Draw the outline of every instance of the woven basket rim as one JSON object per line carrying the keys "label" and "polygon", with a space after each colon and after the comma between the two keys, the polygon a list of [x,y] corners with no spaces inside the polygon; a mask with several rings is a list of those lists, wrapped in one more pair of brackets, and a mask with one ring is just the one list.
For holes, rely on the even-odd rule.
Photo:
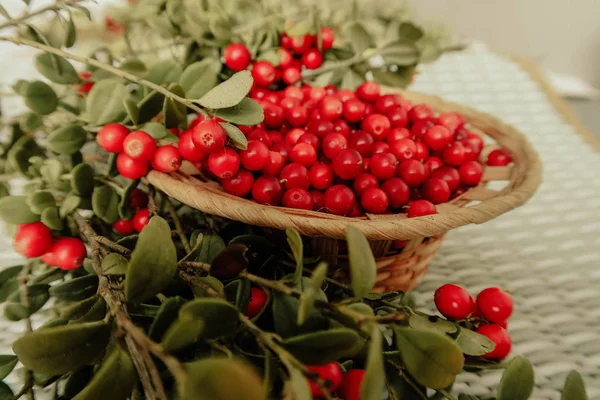
{"label": "woven basket rim", "polygon": [[261,205],[252,201],[225,193],[216,182],[204,182],[181,172],[167,174],[152,170],[147,177],[147,181],[174,198],[206,213],[259,226],[281,229],[296,228],[302,235],[344,239],[347,226],[351,224],[359,229],[371,240],[406,240],[443,234],[454,228],[474,223],[481,224],[524,204],[535,192],[541,182],[542,168],[540,159],[525,136],[513,127],[486,113],[433,96],[395,89],[387,89],[387,93],[397,93],[414,102],[427,104],[436,112],[457,112],[462,114],[472,128],[494,139],[498,144],[511,152],[514,163],[508,167],[486,167],[483,180],[487,182],[496,180],[509,181],[502,190],[487,189],[484,184],[470,190],[453,202],[438,205],[438,214],[417,218],[408,219],[404,214],[369,215],[365,218],[352,218],[317,212]]}

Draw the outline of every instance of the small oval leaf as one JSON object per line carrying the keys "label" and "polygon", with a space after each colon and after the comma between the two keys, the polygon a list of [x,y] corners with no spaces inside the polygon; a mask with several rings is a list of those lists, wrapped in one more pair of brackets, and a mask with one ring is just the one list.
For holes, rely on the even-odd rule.
{"label": "small oval leaf", "polygon": [[219,109],[213,112],[214,116],[238,125],[246,125],[248,126],[255,125],[263,121],[264,117],[264,112],[262,107],[255,101],[245,97],[240,103],[232,107]]}
{"label": "small oval leaf", "polygon": [[212,109],[220,109],[232,107],[238,104],[248,95],[253,83],[253,79],[250,71],[246,70],[235,73],[231,78],[230,78],[212,89],[198,100],[198,102],[201,106]]}
{"label": "small oval leaf", "polygon": [[[79,78],[75,69],[69,61],[61,57],[47,53],[42,53],[35,57],[35,67],[42,75],[54,83],[63,84],[74,84],[78,82]],[[56,68],[55,64],[52,59],[53,57],[59,68]]]}
{"label": "small oval leaf", "polygon": [[509,362],[503,374],[497,393],[497,400],[527,400],[533,391],[534,387],[534,370],[531,362],[522,356],[517,356]]}
{"label": "small oval leaf", "polygon": [[120,197],[114,190],[114,189],[108,186],[97,186],[94,190],[92,196],[92,208],[95,215],[102,219],[105,223],[114,224],[119,219],[118,206],[120,201]]}
{"label": "small oval leaf", "polygon": [[47,139],[47,148],[56,153],[64,155],[70,155],[75,153],[80,150],[83,145],[85,144],[87,137],[86,131],[79,125],[72,124],[60,128],[50,133]]}
{"label": "small oval leaf", "polygon": [[365,341],[358,333],[353,330],[345,328],[337,328],[324,331],[320,331],[292,337],[283,341],[283,346],[302,362],[311,365],[322,365],[342,358],[353,357],[363,348]]}
{"label": "small oval leaf", "polygon": [[45,115],[52,113],[56,110],[58,103],[57,95],[51,87],[45,83],[40,81],[35,81],[30,83],[25,87],[23,96],[25,103],[29,109],[38,114]]}
{"label": "small oval leaf", "polygon": [[353,292],[356,297],[363,297],[369,293],[375,284],[377,267],[373,254],[368,241],[362,232],[351,225],[347,229],[347,242],[350,272],[351,278],[351,284]]}
{"label": "small oval leaf", "polygon": [[568,376],[565,383],[561,397],[561,400],[588,400],[588,395],[587,395],[584,382],[580,374],[576,371],[572,371]]}
{"label": "small oval leaf", "polygon": [[39,221],[40,216],[32,212],[26,202],[26,196],[8,196],[0,199],[0,219],[9,224],[24,224]]}
{"label": "small oval leaf", "polygon": [[86,109],[90,122],[99,125],[103,125],[110,122],[117,122],[123,119],[126,113],[125,107],[123,103],[123,99],[128,98],[129,94],[125,86],[121,81],[114,79],[104,79],[94,84],[86,99]]}
{"label": "small oval leaf", "polygon": [[103,400],[107,399],[116,400],[124,400],[128,398],[136,381],[137,376],[135,368],[128,354],[117,347],[102,365],[100,369],[95,374],[91,381],[78,395],[74,397],[74,400]]}
{"label": "small oval leaf", "polygon": [[370,331],[370,342],[366,365],[366,373],[360,388],[360,400],[380,400],[385,388],[385,375],[384,362],[382,353],[383,349],[382,344],[382,333],[376,324],[371,324]]}

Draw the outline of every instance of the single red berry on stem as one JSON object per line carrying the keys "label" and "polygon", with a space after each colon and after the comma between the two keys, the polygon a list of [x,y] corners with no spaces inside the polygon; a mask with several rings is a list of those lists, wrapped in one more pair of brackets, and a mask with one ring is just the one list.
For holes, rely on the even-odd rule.
{"label": "single red berry on stem", "polygon": [[323,63],[323,54],[317,49],[308,49],[302,56],[302,65],[311,70],[319,68]]}
{"label": "single red berry on stem", "polygon": [[132,219],[134,228],[136,232],[141,232],[145,226],[149,223],[150,215],[150,211],[146,208],[142,208],[137,211]]}
{"label": "single red berry on stem", "polygon": [[237,173],[228,178],[222,179],[219,181],[226,192],[240,197],[244,197],[250,193],[252,189],[254,182],[254,178],[252,174],[248,171],[244,169],[240,169]]}
{"label": "single red berry on stem", "polygon": [[325,192],[324,203],[324,207],[328,213],[344,216],[348,214],[354,206],[356,199],[354,194],[351,189],[344,185],[333,185]]}
{"label": "single red berry on stem", "polygon": [[295,188],[299,188],[307,190],[310,185],[310,179],[307,168],[303,165],[298,163],[291,163],[283,167],[280,175],[281,183],[286,190],[289,190]]}
{"label": "single red berry on stem", "polygon": [[363,170],[362,162],[362,158],[359,152],[353,149],[343,149],[337,154],[332,163],[332,169],[336,175],[345,180],[353,179]]}
{"label": "single red berry on stem", "polygon": [[96,141],[100,146],[109,152],[116,153],[123,151],[123,143],[126,137],[129,133],[129,130],[124,126],[118,123],[109,123],[102,128],[98,133],[96,137]]}
{"label": "single red berry on stem", "polygon": [[321,28],[321,46],[322,50],[327,50],[332,48],[335,37],[334,31],[330,28],[324,27],[325,28]]}
{"label": "single red berry on stem", "polygon": [[195,146],[203,153],[211,153],[223,149],[227,139],[226,133],[223,127],[215,120],[205,120],[196,125],[192,132],[192,139]]}
{"label": "single red berry on stem", "polygon": [[361,196],[370,188],[379,188],[379,182],[377,178],[373,175],[369,173],[360,173],[355,179],[353,183],[353,189],[357,196]]}
{"label": "single red berry on stem", "polygon": [[322,190],[326,190],[333,184],[334,178],[332,169],[330,165],[323,163],[317,163],[312,166],[309,172],[310,184],[314,189]]}
{"label": "single red berry on stem", "polygon": [[427,177],[427,172],[423,164],[418,161],[414,160],[406,160],[399,164],[397,171],[398,176],[404,180],[409,186],[414,187],[421,185]]}
{"label": "single red berry on stem", "polygon": [[177,171],[181,166],[182,161],[182,157],[177,148],[171,145],[165,145],[167,146],[162,146],[156,149],[151,164],[153,168],[157,170],[165,173],[169,173]]}
{"label": "single red berry on stem", "polygon": [[376,214],[380,214],[385,213],[389,205],[389,201],[386,193],[382,189],[378,188],[369,188],[362,194],[360,203],[363,209],[367,212]]}
{"label": "single red berry on stem", "polygon": [[379,179],[384,180],[394,177],[398,163],[397,159],[393,154],[389,153],[378,153],[371,156],[370,167],[370,172]]}
{"label": "single red berry on stem", "polygon": [[136,180],[141,178],[147,174],[149,167],[148,162],[136,160],[130,157],[124,153],[120,153],[117,157],[116,162],[116,166],[119,174],[129,179]]}
{"label": "single red berry on stem", "polygon": [[438,178],[431,178],[426,180],[423,186],[422,191],[423,197],[428,200],[434,204],[438,204],[447,202],[449,200],[451,195],[451,191],[448,184],[445,180]]}
{"label": "single red berry on stem", "polygon": [[391,130],[391,125],[389,119],[385,115],[379,114],[372,114],[364,118],[361,126],[363,130],[371,135],[377,142],[377,140],[381,141],[386,139],[389,135]]}
{"label": "single red berry on stem", "polygon": [[[328,388],[329,392],[335,392],[340,385],[342,381],[342,372],[340,367],[337,362],[333,362],[320,366],[306,366],[309,370],[317,373],[321,379],[329,381]],[[320,398],[323,394],[323,393],[317,384],[311,380],[308,380],[311,389],[311,393],[313,397]]]}
{"label": "single red berry on stem", "polygon": [[224,53],[225,64],[231,69],[236,72],[244,70],[249,66],[251,58],[251,54],[244,44],[240,43],[232,43],[225,48]]}
{"label": "single red berry on stem", "polygon": [[458,285],[452,284],[445,284],[437,289],[434,295],[434,300],[436,307],[441,314],[450,320],[462,320],[468,317],[475,312],[475,302],[466,289]]}
{"label": "single red berry on stem", "polygon": [[509,153],[502,149],[496,149],[489,153],[487,160],[487,165],[492,166],[506,166],[512,162],[512,158]]}
{"label": "single red berry on stem", "polygon": [[380,88],[379,84],[373,81],[366,81],[360,85],[356,90],[356,95],[357,93],[358,98],[365,102],[369,103],[373,103],[379,98],[380,94]]}
{"label": "single red berry on stem", "polygon": [[273,176],[260,176],[255,182],[252,188],[252,198],[257,202],[261,204],[276,206],[280,203],[283,192],[282,186],[277,178]]}
{"label": "single red berry on stem", "polygon": [[60,237],[54,244],[51,250],[54,266],[64,270],[73,270],[82,266],[87,253],[85,246],[80,239],[67,237]]}
{"label": "single red berry on stem", "polygon": [[246,316],[251,319],[255,317],[262,311],[268,300],[268,297],[264,290],[258,288],[252,287],[251,290],[251,296],[248,303],[245,313]]}
{"label": "single red berry on stem", "polygon": [[123,152],[128,156],[137,161],[150,161],[152,158],[156,149],[156,142],[148,133],[141,131],[134,131],[126,136],[123,142]]}
{"label": "single red berry on stem", "polygon": [[210,172],[220,179],[229,178],[238,172],[240,165],[240,156],[236,151],[230,148],[225,148],[219,151],[211,153],[208,158],[208,165]]}
{"label": "single red berry on stem", "polygon": [[180,137],[177,145],[179,152],[183,158],[189,161],[194,162],[202,161],[208,157],[208,153],[206,153],[197,148],[193,141],[193,134],[191,130],[187,130],[182,133]]}
{"label": "single red berry on stem", "polygon": [[343,373],[342,377],[342,381],[338,391],[340,396],[345,400],[361,400],[361,386],[365,377],[366,371],[362,369],[352,369]]}
{"label": "single red berry on stem", "polygon": [[435,214],[438,213],[434,204],[426,200],[416,200],[410,205],[407,214],[408,218],[418,217]]}
{"label": "single red berry on stem", "polygon": [[460,176],[460,182],[467,186],[475,186],[479,184],[482,178],[483,174],[483,168],[479,162],[475,161],[469,161],[464,163],[460,166],[458,171]]}
{"label": "single red berry on stem", "polygon": [[284,207],[309,210],[313,210],[314,204],[311,194],[307,190],[296,188],[297,189],[292,189],[285,192],[282,199],[282,203]]}
{"label": "single red berry on stem", "polygon": [[498,323],[508,320],[513,311],[513,303],[512,296],[498,287],[492,287],[484,290],[478,295],[476,300],[477,304],[477,307],[485,319],[491,322]]}
{"label": "single red berry on stem", "polygon": [[487,324],[479,327],[476,332],[489,338],[495,344],[494,350],[484,355],[483,357],[488,359],[501,361],[506,358],[510,352],[512,347],[512,341],[507,331],[501,326],[494,324]]}
{"label": "single red berry on stem", "polygon": [[274,66],[270,62],[266,61],[259,61],[254,64],[251,73],[253,78],[256,85],[263,86],[268,86],[275,82],[277,74]]}
{"label": "single red berry on stem", "polygon": [[129,235],[133,233],[134,229],[133,220],[127,220],[119,219],[118,221],[113,224],[113,230],[117,233],[121,235]]}
{"label": "single red berry on stem", "polygon": [[24,256],[29,258],[38,257],[50,251],[53,245],[53,239],[52,234],[49,228],[41,222],[34,222],[20,225],[14,238],[13,246],[16,251]]}
{"label": "single red berry on stem", "polygon": [[410,188],[402,179],[398,178],[392,178],[387,180],[382,184],[381,189],[387,194],[391,208],[397,209],[407,204],[410,198]]}
{"label": "single red berry on stem", "polygon": [[267,146],[263,143],[259,141],[249,141],[246,150],[240,151],[240,157],[241,165],[248,170],[253,171],[257,171],[265,168],[269,163],[269,150]]}

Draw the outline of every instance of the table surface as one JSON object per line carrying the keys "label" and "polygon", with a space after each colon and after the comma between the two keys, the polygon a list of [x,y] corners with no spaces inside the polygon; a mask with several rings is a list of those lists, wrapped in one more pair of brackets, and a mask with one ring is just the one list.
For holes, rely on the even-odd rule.
{"label": "table surface", "polygon": [[[514,342],[513,355],[522,354],[530,359],[535,366],[537,386],[532,400],[560,399],[559,391],[569,370],[577,369],[584,375],[590,399],[600,399],[600,343],[597,339],[600,328],[600,297],[597,290],[600,285],[600,178],[600,156],[556,108],[541,84],[516,62],[480,49],[446,55],[434,64],[425,67],[411,89],[435,95],[491,113],[515,126],[529,138],[540,155],[544,165],[544,181],[532,200],[524,206],[483,225],[463,227],[449,233],[421,286],[416,291],[418,305],[425,310],[433,311],[432,295],[436,288],[447,282],[459,283],[475,294],[487,286],[500,286],[509,290],[515,298],[515,311],[508,328]],[[457,390],[477,395],[489,394],[500,381],[501,370],[480,374],[462,374],[456,385]],[[29,54],[19,49],[20,58],[0,78],[3,83],[11,82],[18,77],[30,77],[35,72],[27,63]],[[10,353],[10,344],[23,328],[23,324],[0,321],[0,354]],[[12,252],[9,238],[2,234],[0,238],[0,266],[8,266],[18,262],[19,258]],[[19,385],[17,374],[13,374],[5,380],[16,389]]]}

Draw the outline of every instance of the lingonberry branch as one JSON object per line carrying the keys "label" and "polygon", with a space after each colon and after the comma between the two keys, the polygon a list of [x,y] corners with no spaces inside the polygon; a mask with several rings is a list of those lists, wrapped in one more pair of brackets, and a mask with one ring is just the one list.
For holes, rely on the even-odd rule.
{"label": "lingonberry branch", "polygon": [[86,64],[91,65],[125,79],[138,84],[149,88],[177,102],[208,118],[208,113],[191,101],[180,96],[159,85],[132,74],[124,71],[98,60],[69,53],[53,47],[22,38],[5,36],[0,36],[0,41],[6,41],[39,49],[49,53]]}
{"label": "lingonberry branch", "polygon": [[49,11],[58,11],[65,8],[65,6],[70,6],[81,2],[85,0],[65,0],[67,1],[58,2],[52,5],[47,6],[34,11],[29,12],[15,18],[12,18],[4,23],[0,24],[0,29],[8,27],[17,25],[35,16],[45,13]]}
{"label": "lingonberry branch", "polygon": [[176,231],[178,234],[187,253],[191,253],[192,249],[183,229],[183,227],[175,209],[172,203],[167,196],[163,196],[163,200],[165,201],[165,205],[174,223]]}
{"label": "lingonberry branch", "polygon": [[350,58],[346,60],[331,63],[323,66],[319,68],[310,70],[308,69],[302,71],[302,77],[304,78],[313,77],[327,72],[332,71],[343,68],[347,68],[352,66],[355,64],[365,61],[374,56],[379,54],[375,51],[367,49],[365,52],[357,54]]}

